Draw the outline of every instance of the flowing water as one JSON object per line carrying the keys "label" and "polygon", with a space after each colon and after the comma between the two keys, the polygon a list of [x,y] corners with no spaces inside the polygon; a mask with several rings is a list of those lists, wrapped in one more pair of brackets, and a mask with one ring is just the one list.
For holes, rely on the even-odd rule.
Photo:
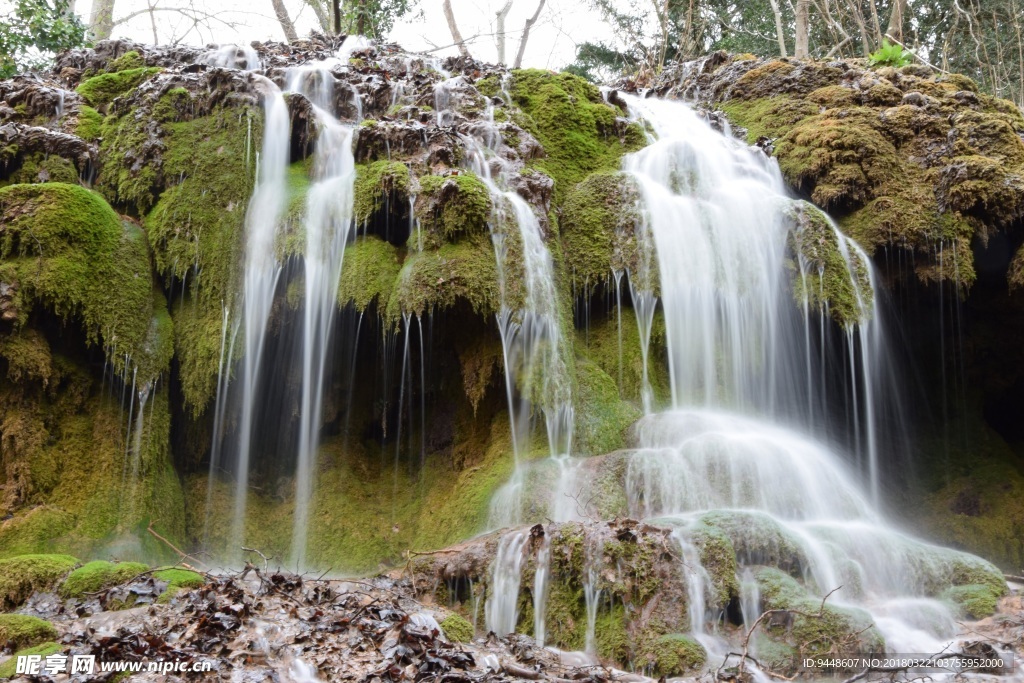
{"label": "flowing water", "polygon": [[[624,96],[633,117],[647,122],[652,144],[626,158],[623,165],[640,190],[643,222],[636,236],[655,260],[660,276],[656,295],[645,274],[628,273],[645,366],[656,307],[664,319],[671,404],[659,413],[645,373],[642,399],[646,415],[633,427],[625,477],[629,514],[672,527],[686,581],[690,630],[716,663],[731,649],[721,629],[727,605],[718,604],[709,572],[700,563],[700,532],[710,526],[726,531],[737,551],[743,620],[748,628],[764,609],[756,574],[783,554],[817,600],[837,588],[828,603],[852,608],[874,622],[891,652],[939,652],[958,632],[949,604],[935,598],[937,587],[950,585],[954,572],[989,565],[976,557],[920,542],[888,523],[878,505],[883,469],[881,422],[898,423],[898,393],[893,388],[870,260],[855,244],[830,225],[860,317],[841,330],[840,344],[831,343],[825,330],[834,328],[827,306],[815,311],[808,297],[794,301],[793,276],[806,282],[823,275],[791,250],[802,238],[791,217],[800,204],[787,196],[778,166],[759,151],[717,132],[684,104]],[[599,600],[592,568],[585,577],[588,649],[593,647],[592,629]],[[585,485],[585,477],[573,478],[582,468],[560,462],[559,494]],[[558,519],[580,519],[554,499],[547,510]],[[509,571],[499,556],[491,570],[496,577]],[[832,372],[838,348],[840,372]],[[498,590],[513,583],[506,576]]]}

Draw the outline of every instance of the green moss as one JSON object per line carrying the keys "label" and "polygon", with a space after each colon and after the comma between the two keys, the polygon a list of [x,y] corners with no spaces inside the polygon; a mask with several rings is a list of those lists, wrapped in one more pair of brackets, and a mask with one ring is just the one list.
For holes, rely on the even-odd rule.
{"label": "green moss", "polygon": [[737,572],[736,552],[729,537],[713,528],[707,527],[699,527],[694,531],[693,539],[698,549],[701,565],[710,576],[715,598],[714,604],[723,609],[736,597],[740,594]]}
{"label": "green moss", "polygon": [[25,183],[36,183],[55,182],[73,184],[79,184],[79,173],[73,162],[60,156],[47,156],[41,153],[36,153],[21,158],[19,167],[12,173],[0,185],[9,185]]}
{"label": "green moss", "polygon": [[95,109],[87,105],[82,105],[79,110],[75,133],[84,140],[93,140],[99,137],[101,134],[103,119],[102,115]]}
{"label": "green moss", "polygon": [[475,631],[471,623],[457,614],[450,614],[439,623],[445,635],[450,641],[455,642],[466,643],[471,641]]}
{"label": "green moss", "polygon": [[39,644],[45,641],[53,641],[57,636],[56,629],[49,622],[34,616],[15,614],[0,614],[0,648],[14,650],[18,650]]}
{"label": "green moss", "polygon": [[560,227],[566,266],[574,281],[586,286],[605,281],[612,271],[629,271],[635,278],[641,274],[640,259],[645,255],[640,254],[636,231],[640,217],[637,210],[638,192],[635,184],[629,174],[602,172],[592,174],[569,190],[561,210]]}
{"label": "green moss", "polygon": [[25,381],[39,381],[45,388],[53,375],[53,360],[49,345],[43,335],[32,329],[22,329],[0,339],[0,356],[7,361],[7,378],[16,384]]}
{"label": "green moss", "polygon": [[957,606],[968,619],[981,619],[992,615],[996,610],[999,596],[1003,593],[996,593],[990,585],[973,585],[955,586],[949,588],[941,594],[941,598],[950,602]]}
{"label": "green moss", "polygon": [[774,140],[782,136],[791,128],[802,120],[819,112],[819,104],[823,98],[828,98],[833,104],[839,96],[845,97],[853,91],[840,87],[838,91],[814,91],[810,102],[782,95],[749,100],[743,99],[733,99],[723,102],[719,105],[733,123],[747,130],[746,140],[752,144],[763,138]]}
{"label": "green moss", "polygon": [[584,358],[578,358],[576,362],[576,391],[574,395],[576,422],[574,441],[574,450],[581,454],[593,455],[610,452],[623,447],[627,428],[642,416],[642,412],[636,405],[625,402],[620,396],[616,382],[597,365]]}
{"label": "green moss", "polygon": [[75,90],[90,104],[94,106],[106,105],[118,96],[130,91],[152,76],[162,70],[156,67],[137,67],[114,72],[100,74],[84,81]]}
{"label": "green moss", "polygon": [[149,569],[148,565],[132,562],[113,563],[106,561],[94,561],[86,564],[72,572],[62,584],[60,591],[64,597],[75,598],[82,598],[88,593],[95,593],[104,589],[123,584]]}
{"label": "green moss", "polygon": [[803,269],[793,268],[792,279],[795,299],[801,306],[805,301],[812,310],[829,313],[836,322],[845,327],[866,321],[872,314],[871,306],[874,298],[867,265],[853,244],[844,244],[846,256],[841,248],[840,240],[844,239],[819,209],[805,202],[796,202],[790,212],[794,225],[790,237],[791,247]]}
{"label": "green moss", "polygon": [[452,308],[460,301],[468,302],[475,314],[489,316],[497,311],[499,294],[494,251],[488,235],[475,235],[453,244],[445,244],[439,248],[415,253],[408,257],[401,271],[387,306],[388,317],[395,321],[403,313],[421,315],[428,311]]}
{"label": "green moss", "polygon": [[703,647],[690,637],[680,634],[666,634],[656,639],[647,649],[646,656],[655,676],[662,677],[678,676],[699,670],[706,662],[707,654]]}
{"label": "green moss", "polygon": [[410,185],[410,174],[408,166],[402,163],[383,160],[379,160],[368,164],[359,164],[356,168],[356,179],[354,187],[354,214],[357,224],[366,223],[381,209],[386,198],[393,197],[400,201],[409,195]]}
{"label": "green moss", "polygon": [[401,269],[398,251],[396,247],[374,236],[366,236],[347,246],[345,250],[338,294],[338,303],[343,306],[351,303],[360,312],[365,311],[373,302],[380,308],[385,307],[390,299]]}
{"label": "green moss", "polygon": [[611,610],[599,612],[595,618],[594,631],[595,642],[598,655],[604,660],[622,663],[628,662],[632,657],[632,641],[628,632],[625,608],[621,604],[617,604]]}
{"label": "green moss", "polygon": [[[207,116],[164,124],[166,151],[163,157],[163,174],[177,183],[166,189],[146,217],[145,224],[157,269],[178,292],[184,282],[189,294],[173,302],[174,346],[179,362],[184,400],[194,416],[202,413],[213,396],[219,367],[224,309],[234,310],[246,207],[252,190],[255,157],[260,129],[255,110],[219,108]],[[121,168],[116,180],[112,175],[107,182],[128,187],[128,196],[147,205],[148,189],[141,196],[131,189],[138,177],[131,168]],[[290,180],[304,174],[307,167],[295,164],[289,173]],[[297,183],[289,183],[290,193],[298,195]]]}
{"label": "green moss", "polygon": [[53,642],[47,642],[36,646],[17,651],[6,661],[0,664],[0,679],[13,678],[16,674],[16,669],[18,657],[23,656],[38,655],[43,657],[63,651],[63,646]]}
{"label": "green moss", "polygon": [[569,189],[592,172],[618,170],[621,155],[644,146],[646,139],[640,127],[618,119],[619,111],[604,101],[598,88],[579,77],[568,73],[553,74],[542,70],[515,70],[509,90],[514,104],[522,110],[521,124],[543,145],[545,156],[532,163],[555,180],[554,196],[556,204],[561,203]]}
{"label": "green moss", "polygon": [[132,50],[125,53],[119,57],[109,62],[106,70],[109,72],[115,72],[127,70],[143,68],[145,64],[140,54],[136,50]]}
{"label": "green moss", "polygon": [[119,354],[111,356],[117,370],[124,372],[124,355],[141,356],[149,339],[154,304],[146,245],[141,230],[120,218],[99,195],[76,185],[49,183],[41,185],[15,185],[0,189],[0,213],[5,219],[5,228],[0,239],[0,266],[9,268],[21,286],[18,293],[19,322],[26,319],[36,301],[64,319],[75,317],[83,324],[87,343],[94,344],[102,340],[108,349],[116,348]]}
{"label": "green moss", "polygon": [[490,192],[485,184],[471,172],[447,176],[427,175],[419,178],[419,189],[415,209],[428,246],[436,246],[466,236],[486,234],[491,217],[492,201]]}
{"label": "green moss", "polygon": [[69,572],[78,564],[78,560],[68,555],[44,554],[30,554],[0,560],[0,607],[6,610],[18,607],[34,592],[51,589]]}
{"label": "green moss", "polygon": [[169,587],[196,588],[206,584],[206,578],[202,575],[194,571],[171,567],[173,568],[160,569],[153,572],[154,578],[168,583]]}

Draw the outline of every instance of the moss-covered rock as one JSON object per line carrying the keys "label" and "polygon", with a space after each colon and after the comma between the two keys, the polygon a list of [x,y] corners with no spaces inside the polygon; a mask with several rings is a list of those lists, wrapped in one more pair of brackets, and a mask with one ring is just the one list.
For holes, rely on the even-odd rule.
{"label": "moss-covered rock", "polygon": [[0,648],[16,651],[25,648],[56,639],[58,633],[51,623],[34,616],[18,614],[0,614]]}
{"label": "moss-covered rock", "polygon": [[404,198],[409,196],[411,180],[408,166],[403,163],[384,160],[380,160],[367,164],[357,165],[354,189],[354,214],[357,224],[364,224],[380,210],[386,197]]}
{"label": "moss-covered rock", "polygon": [[659,677],[668,677],[679,676],[697,671],[706,663],[707,653],[701,645],[690,637],[682,634],[667,634],[657,638],[649,645],[645,654],[653,675]]}
{"label": "moss-covered rock", "polygon": [[398,248],[374,236],[367,236],[356,240],[345,248],[338,292],[338,301],[341,306],[351,304],[361,312],[366,310],[371,304],[375,304],[379,311],[386,308],[398,279],[402,266],[400,262]]}
{"label": "moss-covered rock", "polygon": [[37,554],[35,555],[23,555],[0,560],[0,606],[5,610],[16,608],[24,602],[33,592],[51,589],[78,564],[78,560],[68,555],[57,555]]}
{"label": "moss-covered rock", "polygon": [[468,302],[474,313],[483,316],[493,315],[499,308],[499,289],[494,250],[489,237],[485,234],[471,236],[454,243],[444,244],[440,248],[414,253],[407,258],[399,274],[387,306],[387,315],[394,320],[404,313],[420,316],[429,311],[453,308],[460,301]]}
{"label": "moss-covered rock", "polygon": [[996,610],[998,599],[1004,591],[996,592],[991,585],[977,584],[951,587],[941,594],[941,598],[950,602],[957,606],[966,617],[972,619],[981,619],[992,615]]}
{"label": "moss-covered rock", "polygon": [[150,77],[162,70],[156,67],[137,67],[96,75],[81,83],[76,90],[88,103],[96,107],[106,105],[115,98],[133,89]]}
{"label": "moss-covered rock", "polygon": [[542,70],[517,70],[512,72],[510,91],[513,102],[523,113],[518,122],[541,143],[545,155],[532,163],[555,180],[554,195],[556,203],[560,203],[571,188],[595,171],[618,171],[621,155],[646,145],[646,138],[641,128],[620,118],[621,112],[605,102],[598,88],[579,77],[568,73],[553,74]]}
{"label": "moss-covered rock", "polygon": [[75,598],[81,598],[88,594],[122,584],[149,570],[148,565],[134,562],[125,562],[115,563],[107,561],[92,561],[73,571],[61,585],[60,592],[64,597]]}
{"label": "moss-covered rock", "polygon": [[450,641],[464,643],[471,641],[475,631],[471,623],[459,615],[453,613],[445,617],[440,623],[440,625],[445,635]]}
{"label": "moss-covered rock", "polygon": [[435,247],[460,238],[487,234],[492,210],[491,193],[485,184],[472,173],[464,172],[455,175],[442,176],[428,175],[420,177],[415,209],[421,228],[425,234],[425,244]]}

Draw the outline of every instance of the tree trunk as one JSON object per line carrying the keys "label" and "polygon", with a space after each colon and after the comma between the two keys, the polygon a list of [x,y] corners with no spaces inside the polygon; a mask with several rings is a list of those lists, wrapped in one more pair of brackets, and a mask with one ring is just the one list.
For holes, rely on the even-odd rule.
{"label": "tree trunk", "polygon": [[886,31],[886,35],[890,35],[897,40],[903,42],[903,26],[907,0],[894,0],[888,24]]}
{"label": "tree trunk", "polygon": [[496,43],[498,64],[505,65],[506,61],[506,56],[505,52],[506,44],[505,24],[506,18],[512,6],[512,0],[508,0],[505,4],[496,14]]}
{"label": "tree trunk", "polygon": [[341,34],[341,9],[340,0],[332,0],[332,5],[333,32],[336,36]]}
{"label": "tree trunk", "polygon": [[458,48],[461,56],[469,58],[470,54],[466,46],[457,24],[455,18],[451,5],[451,0],[444,0],[443,5],[443,12],[453,39],[453,41]]}
{"label": "tree trunk", "polygon": [[90,32],[95,40],[105,40],[110,38],[113,29],[114,23],[113,17],[114,13],[115,0],[94,0],[90,20]]}
{"label": "tree trunk", "polygon": [[317,19],[320,30],[327,34],[331,29],[331,22],[329,9],[325,10],[325,6],[322,0],[306,0],[306,3],[312,10]]}
{"label": "tree trunk", "polygon": [[875,42],[876,46],[881,44],[883,36],[881,30],[880,22],[877,10],[877,6],[875,0],[869,0],[869,6],[871,14],[872,24],[875,36]]}
{"label": "tree trunk", "polygon": [[537,20],[545,4],[545,0],[540,0],[533,16],[526,20],[523,32],[519,44],[515,61],[513,67],[516,69],[521,68],[522,61],[525,51],[531,29]]}
{"label": "tree trunk", "polygon": [[795,10],[795,31],[794,56],[799,59],[806,59],[809,55],[809,10],[810,0],[797,0]]}
{"label": "tree trunk", "polygon": [[366,35],[365,30],[366,8],[366,0],[360,0],[358,7],[357,32],[358,35]]}
{"label": "tree trunk", "polygon": [[770,0],[775,22],[777,38],[779,46],[779,52],[781,57],[786,57],[787,53],[782,13],[778,0]]}
{"label": "tree trunk", "polygon": [[284,0],[271,0],[277,20],[280,24],[286,38],[287,42],[292,43],[298,41],[298,34],[285,6]]}
{"label": "tree trunk", "polygon": [[848,3],[851,9],[851,12],[857,25],[861,37],[863,52],[865,57],[870,55],[872,51],[872,44],[867,32],[867,29],[863,14],[857,1],[852,0]]}

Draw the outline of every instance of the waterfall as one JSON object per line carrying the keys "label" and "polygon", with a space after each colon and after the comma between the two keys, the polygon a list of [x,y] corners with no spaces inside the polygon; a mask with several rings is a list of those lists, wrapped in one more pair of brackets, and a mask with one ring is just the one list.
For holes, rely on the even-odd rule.
{"label": "waterfall", "polygon": [[334,79],[325,63],[291,70],[288,90],[302,94],[313,104],[319,131],[314,158],[314,183],[308,192],[304,222],[306,241],[304,258],[305,286],[302,327],[302,382],[292,550],[292,561],[297,566],[305,566],[308,523],[322,410],[324,385],[338,290],[346,242],[353,228],[355,165],[352,149],[354,133],[352,127],[339,122],[333,115]]}
{"label": "waterfall", "polygon": [[231,546],[236,549],[242,545],[249,483],[249,472],[255,413],[260,392],[259,376],[267,326],[274,295],[281,270],[274,251],[275,236],[285,201],[285,175],[289,160],[290,118],[283,94],[275,84],[260,76],[265,88],[264,105],[265,119],[262,151],[259,159],[258,180],[249,204],[245,220],[245,256],[243,282],[243,307],[244,353],[242,360],[241,392],[237,455],[235,464],[236,478],[234,510],[231,534]]}
{"label": "waterfall", "polygon": [[[532,206],[514,190],[514,179],[519,171],[498,153],[503,140],[499,126],[494,123],[493,104],[488,103],[485,117],[472,125],[462,137],[468,166],[488,187],[494,204],[491,229],[499,275],[501,306],[497,319],[502,346],[513,453],[516,465],[512,478],[496,496],[492,505],[491,524],[494,528],[519,523],[523,482],[521,456],[529,445],[532,406],[537,405],[543,413],[550,457],[571,453],[575,419],[565,347],[568,340],[563,339],[554,262],[548,249],[540,222]],[[453,93],[466,85],[463,78],[457,76],[438,83],[434,90],[438,125],[450,125]],[[510,249],[519,249],[523,272],[508,272]],[[522,282],[522,302],[510,300],[509,281]],[[510,227],[517,229],[514,235],[507,234]]]}
{"label": "waterfall", "polygon": [[[650,412],[633,427],[634,450],[628,461],[626,483],[630,514],[673,523],[687,581],[691,632],[711,654],[729,651],[707,625],[723,607],[706,604],[708,580],[691,533],[702,525],[728,529],[744,579],[743,614],[748,626],[761,608],[753,571],[781,547],[791,547],[806,584],[820,596],[842,586],[829,603],[867,610],[892,651],[937,652],[955,635],[949,606],[929,597],[931,588],[946,581],[952,566],[984,564],[969,555],[925,544],[895,529],[877,508],[880,484],[879,413],[887,409],[882,372],[887,359],[869,259],[830,222],[821,240],[834,240],[852,296],[848,304],[858,317],[846,322],[847,412],[851,417],[851,441],[861,463],[848,463],[828,443],[839,430],[825,423],[827,394],[821,383],[829,348],[809,348],[830,311],[819,297],[821,321],[811,316],[806,284],[812,276],[825,277],[800,259],[795,276],[805,282],[802,301],[795,300],[787,275],[792,206],[776,164],[758,151],[716,132],[684,104],[624,96],[633,115],[646,121],[655,133],[651,145],[627,157],[623,165],[640,187],[645,225],[637,239],[650,239],[660,275],[659,299],[665,323],[672,410]],[[652,295],[636,288],[634,298],[641,331],[650,325]]]}
{"label": "waterfall", "polygon": [[519,591],[521,582],[523,562],[525,558],[524,548],[530,536],[527,531],[518,531],[502,537],[492,566],[490,584],[488,588],[488,596],[485,606],[485,628],[501,636],[515,632],[519,614],[518,605]]}

